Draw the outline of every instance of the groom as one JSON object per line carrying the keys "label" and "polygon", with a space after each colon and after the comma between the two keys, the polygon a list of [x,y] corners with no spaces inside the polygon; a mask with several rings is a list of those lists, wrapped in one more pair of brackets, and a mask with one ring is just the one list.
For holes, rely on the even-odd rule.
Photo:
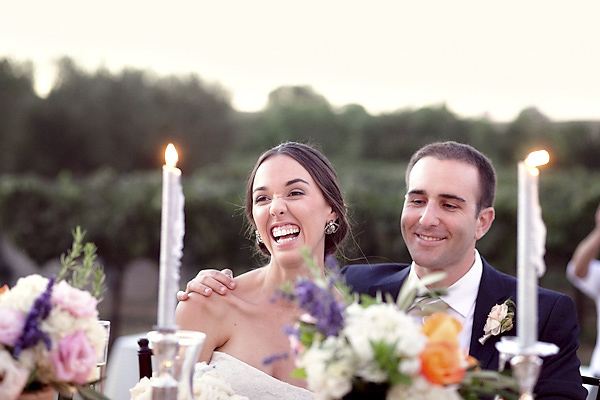
{"label": "groom", "polygon": [[[508,331],[483,339],[485,323],[492,308],[509,300],[517,301],[517,279],[496,270],[481,257],[475,248],[476,242],[486,234],[494,219],[495,212],[493,206],[496,184],[495,172],[488,158],[470,146],[454,142],[432,143],[417,151],[412,157],[406,171],[407,190],[401,220],[402,235],[413,260],[411,264],[391,264],[349,265],[343,269],[347,282],[355,292],[374,295],[378,292],[389,293],[396,297],[403,282],[407,279],[415,282],[433,272],[443,271],[446,277],[435,285],[449,288],[442,298],[449,306],[448,311],[464,325],[459,339],[462,346],[469,348],[469,354],[476,358],[483,369],[497,369],[499,354],[495,347],[501,336],[516,336],[516,324]],[[538,288],[539,312],[538,335],[540,341],[556,344],[560,349],[558,354],[544,358],[541,372],[535,388],[536,399],[586,399],[586,391],[582,386],[577,354],[579,329],[574,304],[568,296],[545,289]],[[235,284],[231,278],[216,271],[200,271],[199,276],[188,284],[187,290],[209,295],[212,290],[224,295],[226,285],[231,289]]]}

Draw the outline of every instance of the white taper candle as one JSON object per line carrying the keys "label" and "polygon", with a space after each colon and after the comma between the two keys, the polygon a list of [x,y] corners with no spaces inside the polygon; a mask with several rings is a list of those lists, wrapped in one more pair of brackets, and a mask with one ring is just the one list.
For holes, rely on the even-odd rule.
{"label": "white taper candle", "polygon": [[548,153],[544,151],[531,153],[527,160],[518,164],[518,187],[517,272],[518,283],[516,312],[517,318],[517,333],[522,350],[537,343],[538,310],[538,273],[541,269],[540,264],[544,264],[543,258],[545,241],[545,227],[541,218],[541,208],[539,204],[538,182],[539,172],[536,166],[546,164],[549,159]]}
{"label": "white taper candle", "polygon": [[184,218],[184,199],[181,181],[181,170],[176,167],[178,156],[174,144],[168,144],[165,154],[166,165],[163,166],[162,181],[161,237],[160,244],[160,265],[158,311],[158,329],[178,329],[174,322],[176,303],[176,294],[179,288],[181,258],[183,253],[183,238],[185,233]]}

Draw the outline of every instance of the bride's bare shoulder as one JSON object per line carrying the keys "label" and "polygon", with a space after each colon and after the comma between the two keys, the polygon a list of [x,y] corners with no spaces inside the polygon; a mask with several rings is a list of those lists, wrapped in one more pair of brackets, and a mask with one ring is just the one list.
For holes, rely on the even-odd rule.
{"label": "bride's bare shoulder", "polygon": [[215,343],[215,348],[226,341],[230,334],[230,325],[233,325],[238,313],[236,310],[240,308],[237,304],[240,300],[236,296],[229,293],[225,296],[211,295],[209,298],[193,292],[186,301],[181,301],[177,306],[175,316],[175,322],[181,329],[205,332]]}
{"label": "bride's bare shoulder", "polygon": [[260,269],[256,269],[247,272],[238,276],[236,279],[237,286],[235,290],[229,290],[226,295],[219,295],[215,293],[207,297],[197,293],[189,293],[189,298],[185,301],[178,302],[177,313],[197,315],[199,312],[210,315],[216,315],[222,317],[224,312],[230,312],[236,309],[243,309],[247,301],[246,299],[260,280]]}

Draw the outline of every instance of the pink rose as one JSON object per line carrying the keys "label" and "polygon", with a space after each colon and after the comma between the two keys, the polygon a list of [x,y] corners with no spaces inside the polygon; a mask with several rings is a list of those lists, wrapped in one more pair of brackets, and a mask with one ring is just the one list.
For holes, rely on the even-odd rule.
{"label": "pink rose", "polygon": [[52,303],[57,305],[61,309],[69,312],[77,317],[90,317],[95,315],[97,304],[97,300],[88,292],[74,288],[65,281],[61,281],[53,288],[52,299]]}
{"label": "pink rose", "polygon": [[97,360],[95,351],[93,347],[89,342],[83,330],[80,330],[74,334],[65,337],[58,343],[58,348],[51,353],[51,357],[55,370],[57,379],[66,382],[74,382],[78,384],[82,384],[86,383],[88,377],[96,365]]}
{"label": "pink rose", "polygon": [[15,399],[20,395],[24,388],[29,377],[29,371],[18,366],[15,361],[9,353],[5,351],[0,351],[0,399]]}
{"label": "pink rose", "polygon": [[9,347],[13,347],[22,333],[25,322],[25,316],[22,312],[6,307],[0,307],[0,343],[1,343]]}

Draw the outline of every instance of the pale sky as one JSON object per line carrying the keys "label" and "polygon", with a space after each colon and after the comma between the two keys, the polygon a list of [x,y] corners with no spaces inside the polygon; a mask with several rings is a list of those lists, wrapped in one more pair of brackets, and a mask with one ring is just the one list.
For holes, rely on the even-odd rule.
{"label": "pale sky", "polygon": [[288,1],[284,0],[118,0],[0,0],[0,58],[8,57],[16,61],[33,61],[38,69],[40,86],[48,85],[54,60],[67,55],[91,72],[102,66],[119,73],[125,66],[152,71],[160,75],[187,75],[194,73],[207,82],[220,84],[230,92],[233,106],[240,111],[255,111],[264,108],[269,92],[283,85],[310,85],[335,107],[353,103],[361,104],[372,114],[445,103],[449,109],[462,117],[488,117],[496,121],[511,121],[526,107],[534,106],[552,120],[600,119],[600,0],[521,0],[517,1],[453,0],[391,0],[387,1],[319,0]]}

